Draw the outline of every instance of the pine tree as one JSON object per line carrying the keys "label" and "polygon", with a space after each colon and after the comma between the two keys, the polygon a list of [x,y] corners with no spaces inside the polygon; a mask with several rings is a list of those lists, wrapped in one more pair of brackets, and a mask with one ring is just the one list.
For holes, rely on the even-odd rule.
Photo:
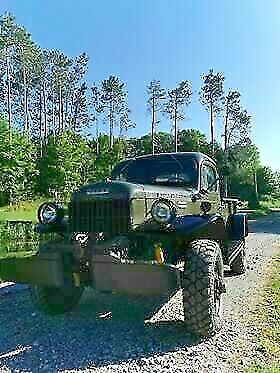
{"label": "pine tree", "polygon": [[7,115],[8,119],[8,123],[9,133],[11,133],[12,124],[13,120],[12,120],[14,101],[14,94],[12,85],[13,81],[13,62],[16,44],[16,36],[17,26],[15,20],[13,16],[9,14],[3,14],[0,19],[0,52],[1,68],[2,72],[1,76],[5,83],[1,85],[4,86],[4,95],[2,95],[2,103],[1,101],[2,112]]}
{"label": "pine tree", "polygon": [[200,100],[201,104],[205,106],[207,111],[209,112],[210,124],[210,138],[212,153],[214,153],[214,118],[219,115],[222,109],[223,99],[223,94],[224,92],[223,87],[224,79],[225,79],[223,74],[219,72],[215,73],[211,68],[207,74],[202,74],[201,78],[203,82],[200,92]]}
{"label": "pine tree", "polygon": [[186,118],[185,117],[184,108],[188,107],[191,101],[192,91],[190,82],[186,80],[180,82],[176,88],[168,91],[167,96],[167,102],[164,109],[168,116],[173,122],[174,139],[175,151],[176,153],[178,150],[178,122]]}
{"label": "pine tree", "polygon": [[109,76],[108,80],[102,80],[100,92],[101,94],[100,99],[101,107],[107,118],[109,125],[109,140],[110,148],[114,147],[113,146],[114,140],[114,127],[117,125],[118,121],[123,114],[128,111],[127,103],[126,101],[127,93],[125,90],[125,84],[117,77],[113,76]]}
{"label": "pine tree", "polygon": [[155,154],[156,142],[156,127],[159,122],[160,121],[156,119],[156,114],[162,110],[164,106],[164,100],[166,96],[165,90],[161,87],[161,84],[159,80],[152,80],[148,86],[147,87],[148,100],[147,101],[148,110],[151,114],[152,118],[151,127],[151,132],[152,150],[152,154]]}

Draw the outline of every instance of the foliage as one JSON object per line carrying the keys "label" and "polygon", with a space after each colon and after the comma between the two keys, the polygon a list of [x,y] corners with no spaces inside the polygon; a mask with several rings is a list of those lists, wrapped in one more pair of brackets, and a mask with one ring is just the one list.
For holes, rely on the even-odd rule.
{"label": "foliage", "polygon": [[38,166],[40,172],[39,179],[39,189],[41,194],[54,197],[57,200],[63,200],[70,197],[71,192],[81,185],[86,180],[85,171],[85,167],[87,159],[84,155],[86,151],[86,145],[84,140],[80,135],[68,130],[56,137],[52,136],[48,136],[48,140],[43,150],[43,155],[41,159],[39,159]]}
{"label": "foliage", "polygon": [[38,173],[36,169],[36,148],[33,143],[32,143],[22,134],[13,130],[10,135],[7,122],[0,118],[0,192],[4,201],[11,203],[9,204],[15,203],[20,200],[30,199],[34,195],[36,187],[36,177]]}
{"label": "foliage", "polygon": [[183,130],[179,132],[179,143],[178,150],[181,151],[194,151],[201,152],[206,154],[209,153],[209,144],[208,144],[206,136],[199,131],[200,130],[192,129],[186,129],[188,130]]}
{"label": "foliage", "polygon": [[184,80],[179,83],[177,87],[173,89],[168,91],[167,96],[167,101],[165,105],[164,110],[168,117],[172,120],[173,124],[174,142],[175,147],[174,149],[176,153],[178,150],[178,122],[185,119],[185,108],[189,105],[191,101],[192,91],[190,81]]}
{"label": "foliage", "polygon": [[147,93],[148,97],[147,102],[147,108],[149,113],[151,113],[152,120],[151,121],[151,134],[152,150],[152,154],[154,154],[159,145],[157,141],[156,134],[156,128],[157,126],[160,122],[161,121],[155,117],[157,113],[162,111],[164,107],[164,100],[166,95],[165,91],[161,86],[161,84],[159,80],[152,80],[148,86],[147,87]]}
{"label": "foliage", "polygon": [[[92,164],[90,170],[88,174],[88,181],[92,182],[104,179],[110,176],[110,174],[114,166],[124,157],[126,144],[123,140],[119,139],[114,142],[111,149],[110,140],[107,135],[103,135],[98,138],[99,146],[99,153],[95,155],[95,160]],[[93,141],[90,147],[94,149],[97,148]]]}
{"label": "foliage", "polygon": [[275,181],[274,174],[271,168],[266,166],[262,167],[260,167],[257,171],[258,190],[261,196],[262,195],[272,195],[274,191],[275,185]]}
{"label": "foliage", "polygon": [[[167,91],[163,89],[159,80],[152,80],[147,87],[147,106],[152,118],[152,132],[139,138],[127,138],[127,132],[136,125],[131,121],[131,114],[128,106],[126,86],[119,77],[112,75],[89,88],[86,79],[88,64],[88,57],[85,53],[72,57],[57,49],[43,50],[34,42],[26,29],[17,23],[13,15],[5,14],[0,17],[0,110],[8,120],[0,119],[0,204],[14,204],[24,200],[44,196],[59,199],[67,199],[72,191],[84,183],[108,177],[113,166],[122,158],[159,152],[186,151],[199,151],[213,156],[228,188],[229,194],[237,195],[249,201],[251,206],[258,206],[259,199],[280,198],[280,174],[260,165],[258,150],[250,141],[249,136],[251,117],[241,105],[240,94],[237,90],[230,90],[224,98],[224,75],[211,69],[201,76],[202,84],[199,95],[200,101],[209,113],[211,134],[209,143],[205,135],[196,129],[179,129],[179,122],[186,118],[186,110],[191,101],[193,94],[190,81],[183,80],[174,88]],[[224,112],[224,150],[216,141],[214,135],[214,118]],[[172,122],[173,133],[161,132],[159,126],[161,114],[165,114]],[[103,122],[108,123],[108,135],[101,132]]]}
{"label": "foliage", "polygon": [[109,139],[110,147],[113,147],[114,140],[114,136],[113,131],[116,126],[118,121],[119,121],[120,134],[124,130],[126,131],[131,125],[128,114],[129,114],[129,111],[126,100],[127,93],[125,90],[125,84],[117,77],[111,75],[109,78],[102,81],[100,91],[100,105],[101,111],[105,113],[107,117],[109,125]]}
{"label": "foliage", "polygon": [[251,144],[249,145],[235,145],[229,149],[228,158],[228,167],[227,174],[229,175],[228,186],[229,190],[229,194],[235,196],[239,196],[241,199],[249,201],[249,207],[254,208],[258,206],[258,197],[256,194],[256,187],[254,178],[258,168],[260,167],[259,153],[257,147]]}
{"label": "foliage", "polygon": [[210,120],[210,140],[212,148],[212,152],[214,149],[214,117],[219,115],[223,108],[224,96],[223,98],[224,91],[223,86],[225,78],[223,74],[219,72],[215,73],[213,69],[210,69],[208,73],[200,75],[203,83],[200,92],[200,100],[201,104],[205,106],[206,110],[209,112]]}

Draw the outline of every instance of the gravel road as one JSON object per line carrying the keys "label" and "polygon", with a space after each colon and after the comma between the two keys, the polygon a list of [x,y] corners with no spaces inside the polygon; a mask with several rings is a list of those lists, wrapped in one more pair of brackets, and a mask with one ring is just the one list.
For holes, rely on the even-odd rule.
{"label": "gravel road", "polygon": [[280,214],[274,214],[266,218],[250,223],[250,234],[248,240],[248,272],[240,276],[232,276],[226,271],[227,293],[225,297],[225,322],[221,333],[211,339],[199,341],[188,335],[178,322],[182,316],[181,294],[179,292],[160,309],[151,319],[151,324],[145,326],[138,317],[143,310],[143,302],[139,300],[130,300],[113,296],[98,296],[98,306],[95,301],[96,295],[92,290],[86,291],[78,308],[70,314],[51,318],[38,313],[31,303],[26,286],[1,286],[0,291],[0,372],[139,372],[240,372],[256,355],[252,341],[256,333],[255,327],[250,324],[250,316],[254,306],[258,301],[259,291],[267,276],[267,270],[271,256],[279,253],[280,233]]}

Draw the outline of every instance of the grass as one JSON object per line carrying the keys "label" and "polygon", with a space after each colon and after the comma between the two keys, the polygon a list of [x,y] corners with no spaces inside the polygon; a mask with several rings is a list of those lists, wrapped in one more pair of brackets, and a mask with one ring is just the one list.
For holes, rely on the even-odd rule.
{"label": "grass", "polygon": [[42,202],[42,200],[37,200],[35,201],[28,201],[22,202],[17,205],[9,207],[9,206],[0,207],[0,221],[13,220],[30,220],[34,222],[36,222],[37,218],[37,210],[39,206]]}
{"label": "grass", "polygon": [[33,250],[28,250],[30,251],[21,251],[11,252],[5,253],[7,252],[1,252],[0,250],[0,260],[3,259],[23,258],[30,257],[35,255],[37,251]]}
{"label": "grass", "polygon": [[266,364],[257,360],[253,362],[250,368],[245,370],[245,372],[250,373],[256,372],[257,373],[273,373],[280,372],[280,255],[276,258],[274,258],[273,274],[264,291],[263,299],[262,303],[257,306],[257,313],[258,317],[256,321],[259,331],[256,343],[256,349],[263,357]]}
{"label": "grass", "polygon": [[251,219],[257,218],[264,217],[270,214],[271,212],[270,208],[271,209],[276,208],[280,208],[280,199],[276,199],[270,198],[269,199],[260,201],[259,206],[254,212],[248,214],[248,217]]}

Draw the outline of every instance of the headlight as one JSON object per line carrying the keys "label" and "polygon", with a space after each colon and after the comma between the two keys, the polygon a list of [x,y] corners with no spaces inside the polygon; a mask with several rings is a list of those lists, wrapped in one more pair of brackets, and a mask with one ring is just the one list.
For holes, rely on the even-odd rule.
{"label": "headlight", "polygon": [[173,208],[168,202],[164,201],[156,201],[152,207],[152,208],[151,212],[152,216],[157,223],[162,223],[166,224],[170,222],[171,220],[175,215],[174,209]]}
{"label": "headlight", "polygon": [[45,224],[53,224],[58,222],[61,221],[64,216],[64,212],[63,207],[55,203],[49,202],[51,203],[44,203],[39,207],[38,212],[38,219],[40,223]]}

